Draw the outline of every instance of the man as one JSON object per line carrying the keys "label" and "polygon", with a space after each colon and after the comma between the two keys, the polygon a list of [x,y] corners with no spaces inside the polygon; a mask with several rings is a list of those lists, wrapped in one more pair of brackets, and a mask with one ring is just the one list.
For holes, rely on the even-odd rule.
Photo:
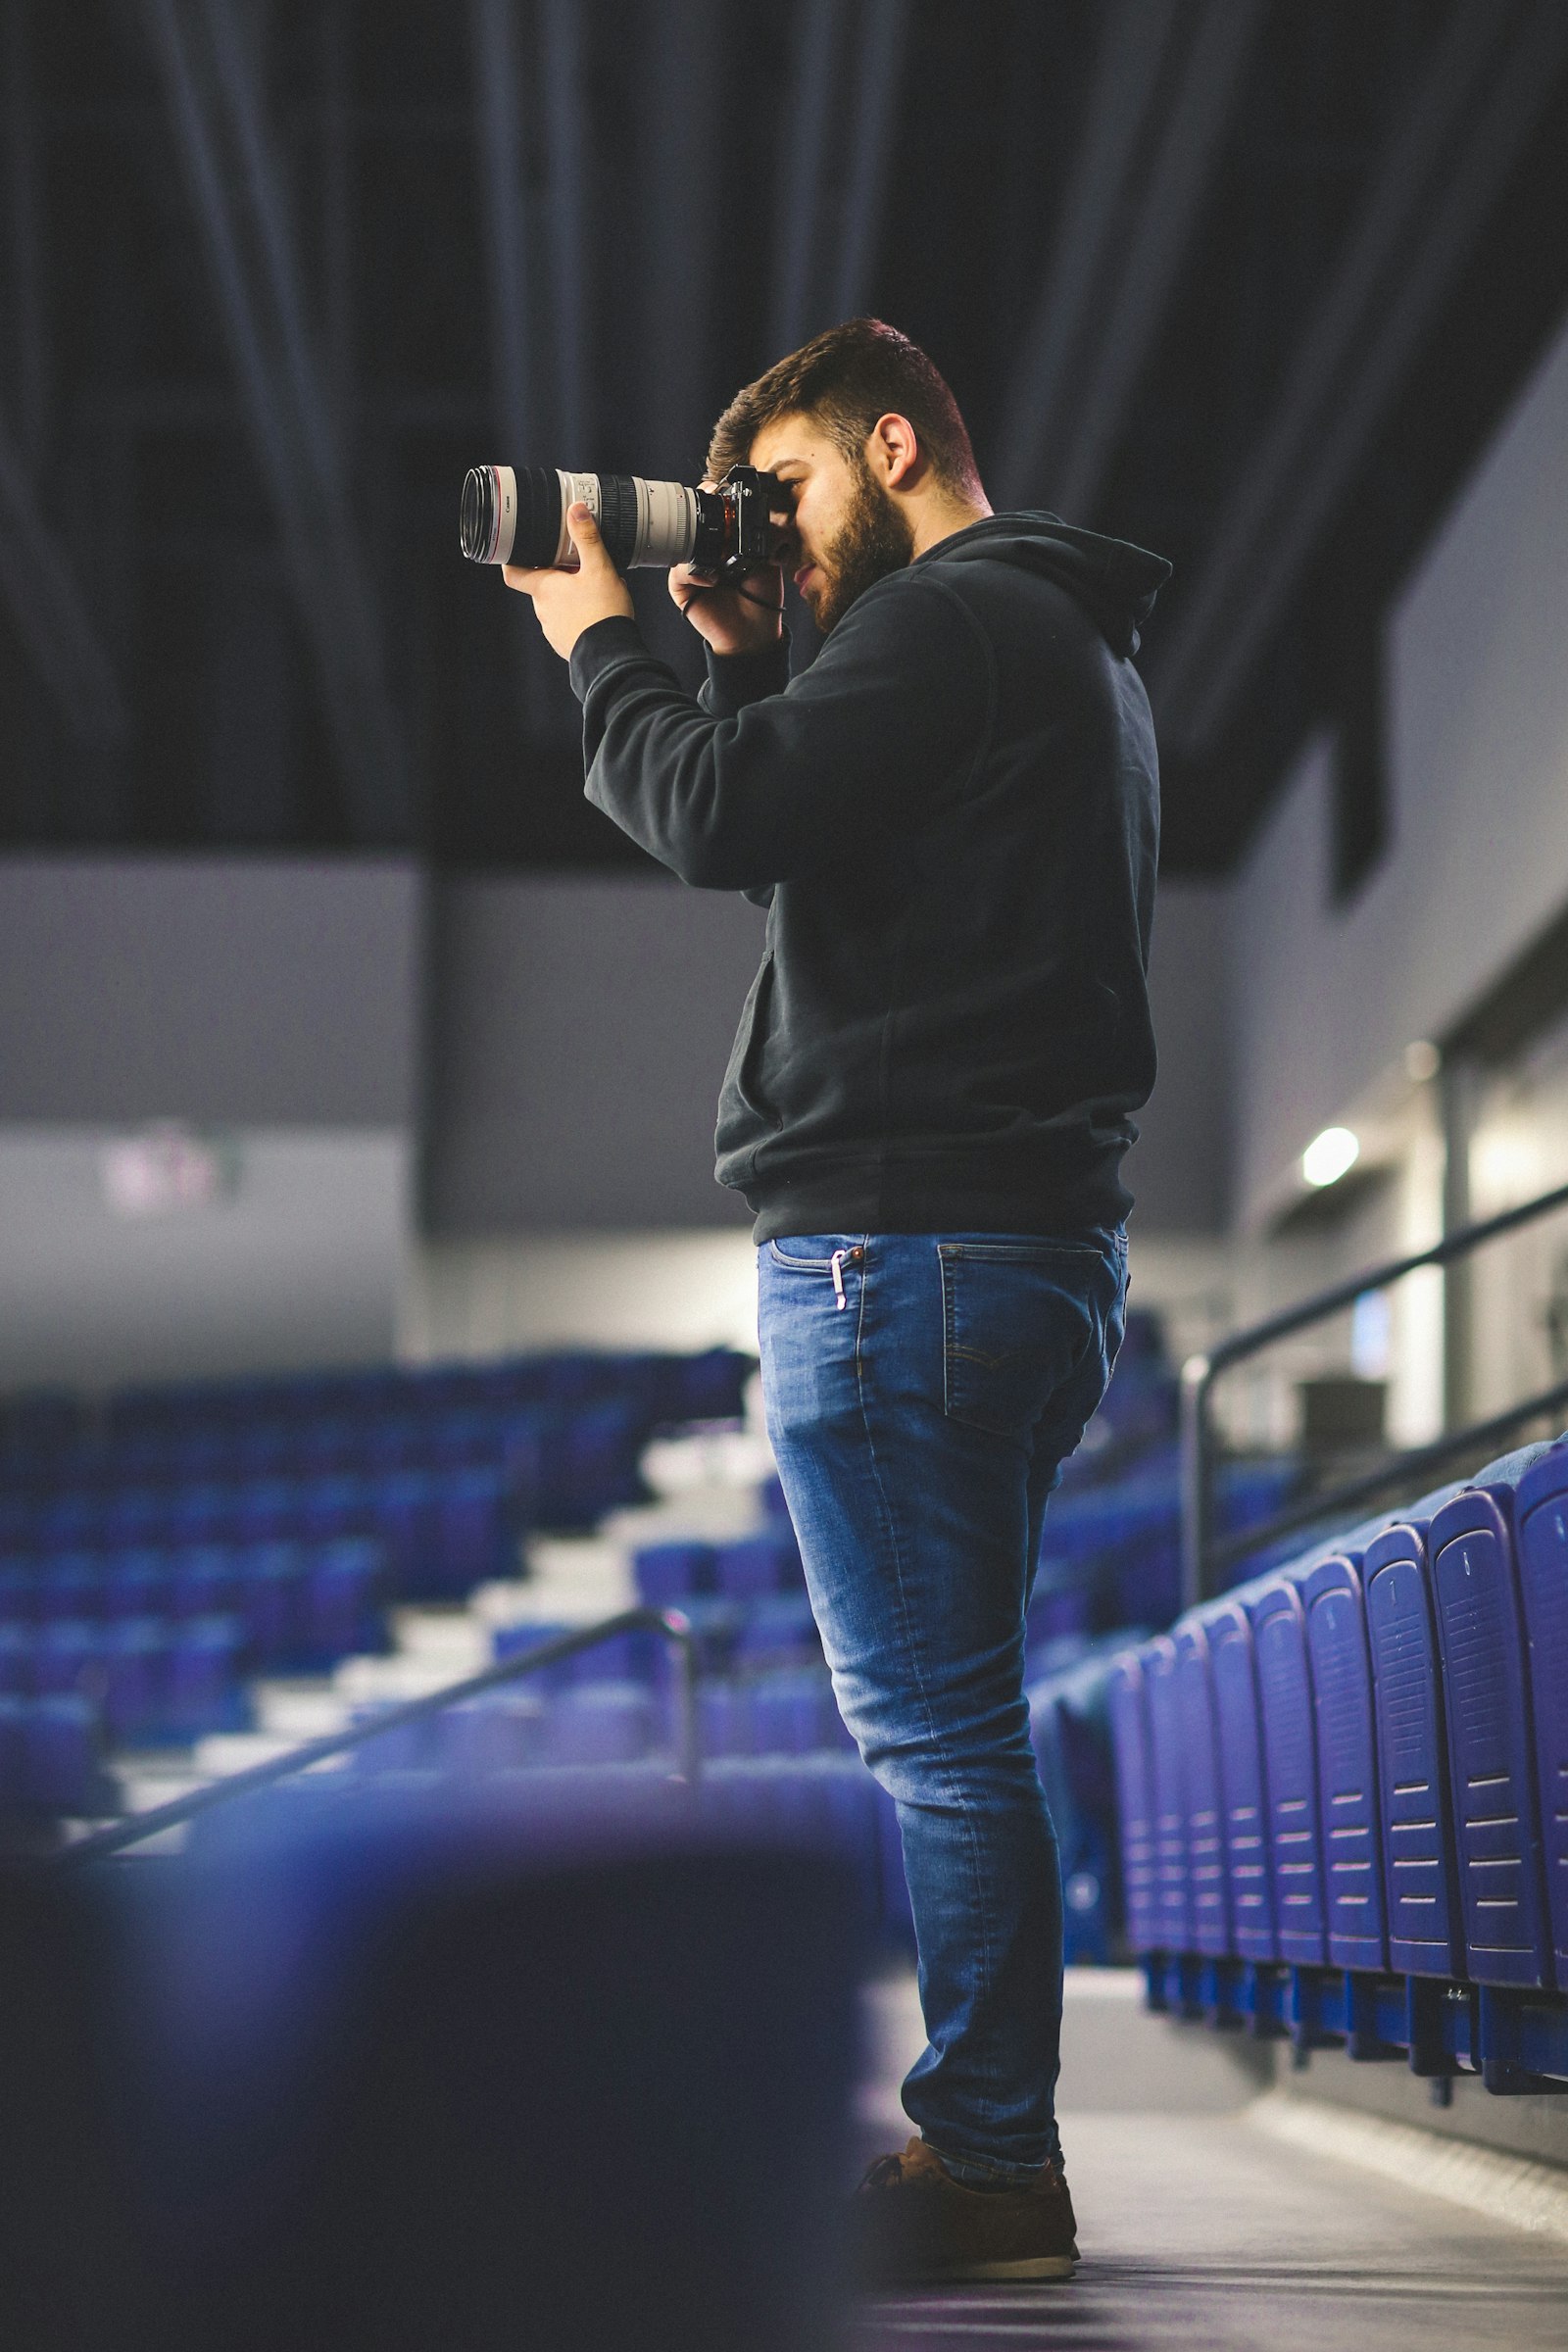
{"label": "man", "polygon": [[[868,2273],[883,2280],[1067,2277],[1077,2251],[1054,2113],[1061,2000],[1060,1873],[1023,1698],[1025,1622],[1047,1498],[1103,1391],[1123,1330],[1126,1195],[1117,1172],[1155,1070],[1145,984],[1157,847],[1157,767],[1147,700],[1131,659],[1166,564],[1039,514],[992,514],[954,397],[928,358],[888,325],[858,319],[822,334],[737,395],[713,431],[710,474],[746,460],[785,483],[779,562],[736,591],[671,573],[670,591],[708,645],[708,685],[695,703],[648,650],[585,507],[570,510],[579,571],[506,573],[528,594],[584,708],[588,798],[688,883],[743,892],[768,907],[767,944],[722,1086],[716,1170],[756,1210],[764,1409],[841,1710],[869,1767],[896,1800],[916,1932],[927,2046],[903,2088],[918,2137],[870,2168],[855,2208]],[[791,681],[781,612],[786,566],[825,638],[814,664]]]}

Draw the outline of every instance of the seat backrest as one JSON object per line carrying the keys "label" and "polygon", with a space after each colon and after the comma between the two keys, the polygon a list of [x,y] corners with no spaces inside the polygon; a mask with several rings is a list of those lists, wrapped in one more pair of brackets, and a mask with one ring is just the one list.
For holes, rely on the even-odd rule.
{"label": "seat backrest", "polygon": [[1517,1566],[1527,1640],[1550,1936],[1557,1987],[1568,1991],[1568,1446],[1565,1442],[1528,1471],[1517,1489]]}
{"label": "seat backrest", "polygon": [[1176,1648],[1169,1637],[1159,1637],[1144,1652],[1152,1743],[1152,1780],[1154,1803],[1155,1872],[1159,1934],[1158,1948],[1172,1954],[1194,1949],[1187,1832],[1188,1803],[1184,1729],[1179,1699]]}
{"label": "seat backrest", "polygon": [[1177,1714],[1181,1725],[1190,1920],[1193,1949],[1209,1956],[1224,1957],[1234,1950],[1224,1830],[1224,1809],[1211,1690],[1207,1635],[1201,1621],[1186,1620],[1175,1628]]}
{"label": "seat backrest", "polygon": [[1301,1965],[1322,1965],[1327,1959],[1325,1895],[1316,1757],[1316,1739],[1303,1607],[1296,1584],[1280,1578],[1250,1602],[1268,1789],[1270,1855],[1282,1959]]}
{"label": "seat backrest", "polygon": [[1244,1604],[1228,1598],[1204,1613],[1222,1789],[1227,1868],[1234,1944],[1237,1953],[1255,1961],[1275,1962],[1280,1957],[1268,1828],[1267,1789],[1250,1620]]}
{"label": "seat backrest", "polygon": [[1415,1519],[1390,1527],[1369,1547],[1362,1567],[1372,1666],[1390,1959],[1395,1970],[1449,1978],[1463,1974],[1465,1964],[1455,1876],[1454,1825],[1438,1644],[1430,1592],[1426,1520]]}
{"label": "seat backrest", "polygon": [[1428,1536],[1448,1734],[1459,1882],[1469,1972],[1480,1983],[1535,1986],[1551,1983],[1542,1866],[1533,1733],[1512,1536],[1512,1491],[1468,1489],[1437,1513]]}
{"label": "seat backrest", "polygon": [[1120,1829],[1122,1875],[1128,1939],[1136,1953],[1148,1953],[1159,1949],[1159,1910],[1156,1887],[1152,1746],[1144,1667],[1138,1654],[1130,1651],[1116,1660],[1109,1672],[1107,1700],[1114,1760]]}
{"label": "seat backrest", "polygon": [[1322,1826],[1329,1957],[1336,1967],[1381,1970],[1388,1966],[1383,1860],[1371,1674],[1359,1559],[1342,1554],[1321,1563],[1307,1578],[1302,1591],[1315,1710],[1320,1816]]}

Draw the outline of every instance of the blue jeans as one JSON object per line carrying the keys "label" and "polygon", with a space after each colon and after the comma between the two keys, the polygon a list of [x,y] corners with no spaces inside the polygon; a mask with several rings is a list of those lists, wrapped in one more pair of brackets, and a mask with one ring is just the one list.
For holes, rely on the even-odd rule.
{"label": "blue jeans", "polygon": [[1123,1331],[1126,1239],[1120,1230],[1043,1239],[1003,1235],[810,1235],[768,1243],[759,1250],[760,1359],[765,1415],[841,1712],[867,1765],[896,1803],[918,1947],[919,1987],[928,2044],[904,2083],[904,2105],[912,2123],[963,2179],[1024,2180],[1060,2154],[1054,2110],[1061,2010],[1062,1933],[1059,1856],[1033,1752],[1024,1685],[1025,1625],[1047,1499],[1103,1393]]}

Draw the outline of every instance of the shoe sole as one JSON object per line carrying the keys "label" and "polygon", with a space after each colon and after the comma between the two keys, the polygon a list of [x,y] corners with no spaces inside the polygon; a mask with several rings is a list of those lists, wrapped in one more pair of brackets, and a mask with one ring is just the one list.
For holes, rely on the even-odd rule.
{"label": "shoe sole", "polygon": [[976,2283],[1038,2282],[1069,2279],[1075,2275],[1077,2257],[1060,2255],[986,2263],[979,2263],[925,2270],[904,2281],[881,2284],[872,2291],[888,2292],[897,2283],[915,2285],[943,2285]]}

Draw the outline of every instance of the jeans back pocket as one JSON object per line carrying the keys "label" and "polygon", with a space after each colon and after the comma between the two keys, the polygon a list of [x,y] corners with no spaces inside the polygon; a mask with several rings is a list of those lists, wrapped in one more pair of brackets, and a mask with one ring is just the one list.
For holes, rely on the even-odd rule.
{"label": "jeans back pocket", "polygon": [[1089,1242],[1020,1241],[939,1242],[944,1318],[944,1402],[949,1417],[996,1435],[1020,1436],[1060,1407],[1062,1392],[1072,1385],[1090,1384],[1098,1366],[1101,1391],[1109,1372],[1107,1324],[1120,1296],[1121,1275],[1105,1250]]}

